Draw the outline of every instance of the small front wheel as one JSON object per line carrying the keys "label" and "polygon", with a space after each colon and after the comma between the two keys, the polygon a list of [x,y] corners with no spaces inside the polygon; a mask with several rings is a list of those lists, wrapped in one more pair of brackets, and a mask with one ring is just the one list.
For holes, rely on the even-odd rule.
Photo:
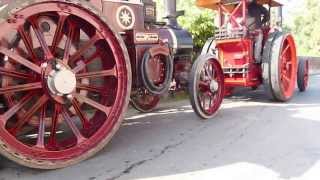
{"label": "small front wheel", "polygon": [[211,118],[215,116],[222,103],[224,96],[224,78],[223,71],[220,65],[215,56],[209,55],[201,55],[196,61],[192,68],[190,79],[189,90],[191,103],[194,110],[201,118],[206,119]]}

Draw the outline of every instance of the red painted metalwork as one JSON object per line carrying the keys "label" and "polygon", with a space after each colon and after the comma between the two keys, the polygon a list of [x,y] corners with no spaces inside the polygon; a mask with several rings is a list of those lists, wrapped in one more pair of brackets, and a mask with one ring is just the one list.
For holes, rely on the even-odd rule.
{"label": "red painted metalwork", "polygon": [[149,77],[152,79],[155,85],[159,85],[163,83],[164,81],[165,72],[164,63],[162,57],[159,55],[155,55],[148,63],[148,67],[150,67],[150,70],[147,72]]}
{"label": "red painted metalwork", "polygon": [[150,55],[151,58],[149,60],[147,64],[148,64],[147,76],[149,76],[155,85],[160,85],[164,83],[167,69],[165,67],[165,60],[167,56],[171,56],[170,55],[169,49],[165,46],[161,45],[163,46],[155,46],[149,49]]}
{"label": "red painted metalwork", "polygon": [[[216,41],[219,58],[221,65],[225,72],[225,81],[226,89],[231,89],[238,86],[253,87],[259,86],[262,82],[261,73],[261,68],[259,64],[254,63],[253,52],[253,46],[254,42],[253,39],[246,36],[248,32],[247,23],[247,3],[245,0],[241,0],[238,4],[235,5],[233,9],[231,9],[225,5],[221,3],[218,6],[220,26],[217,32],[217,35],[222,32],[229,33],[240,33],[239,36],[231,38],[221,38]],[[230,94],[229,90],[226,94]],[[234,69],[237,72],[233,72]]]}
{"label": "red painted metalwork", "polygon": [[[250,39],[234,39],[230,40],[217,40],[217,48],[219,52],[219,59],[221,65],[225,71],[225,85],[228,87],[244,86],[248,87],[259,86],[262,82],[260,77],[261,73],[261,68],[259,64],[254,63],[253,54],[253,41]],[[230,72],[227,71],[230,70]]]}
{"label": "red painted metalwork", "polygon": [[[231,24],[233,28],[246,28],[245,24],[246,24],[247,15],[246,10],[247,12],[247,2],[245,1],[239,1],[239,2],[230,12],[230,8],[228,8],[222,3],[221,2],[218,6],[220,27],[219,25],[219,29],[220,28],[229,23]],[[227,19],[225,15],[223,14],[228,14],[229,17]]]}

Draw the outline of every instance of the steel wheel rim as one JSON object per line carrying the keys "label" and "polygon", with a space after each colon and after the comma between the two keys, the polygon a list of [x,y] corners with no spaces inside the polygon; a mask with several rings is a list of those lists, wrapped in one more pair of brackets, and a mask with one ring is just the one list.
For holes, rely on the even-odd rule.
{"label": "steel wheel rim", "polygon": [[281,87],[283,93],[286,98],[290,98],[292,95],[294,91],[295,87],[297,63],[297,59],[295,51],[295,47],[293,38],[290,34],[283,41],[280,53],[280,89]]}
{"label": "steel wheel rim", "polygon": [[[23,17],[29,21],[32,15],[43,15],[52,17],[58,15],[60,21],[66,15],[73,20],[82,20],[76,23],[87,23],[82,27],[78,27],[91,39],[78,49],[75,54],[67,56],[68,61],[81,61],[89,64],[96,60],[97,55],[100,59],[103,69],[99,71],[91,71],[83,73],[86,68],[81,63],[73,66],[71,71],[76,71],[75,75],[77,79],[90,78],[101,78],[109,83],[116,79],[116,84],[113,84],[114,92],[107,96],[104,93],[111,88],[92,87],[92,84],[79,86],[78,81],[75,91],[72,93],[73,97],[64,98],[65,102],[69,100],[78,117],[84,121],[87,114],[82,113],[82,106],[79,101],[96,109],[94,115],[90,118],[90,123],[89,127],[78,129],[77,125],[71,117],[69,110],[65,104],[57,103],[51,90],[48,90],[46,77],[51,71],[49,69],[53,67],[52,63],[54,54],[50,53],[51,49],[48,49],[47,45],[39,43],[45,53],[44,60],[51,63],[40,63],[23,60],[22,64],[27,65],[36,75],[37,83],[28,86],[24,91],[31,93],[23,96],[22,102],[28,101],[34,95],[31,91],[37,90],[42,94],[39,99],[29,110],[30,114],[39,113],[39,125],[45,115],[46,107],[51,105],[44,105],[48,102],[54,101],[54,110],[52,110],[53,122],[57,122],[58,117],[63,115],[65,123],[69,128],[73,134],[69,139],[64,139],[56,140],[53,147],[41,143],[38,137],[36,143],[30,146],[8,133],[8,128],[5,122],[12,121],[12,108],[0,116],[0,139],[20,155],[39,160],[60,160],[64,161],[78,157],[96,146],[111,133],[122,111],[119,107],[123,107],[125,103],[125,96],[127,92],[127,75],[126,66],[122,52],[119,51],[121,48],[117,40],[113,35],[111,29],[105,29],[101,32],[90,32],[91,26],[97,29],[106,28],[105,24],[92,14],[89,13],[69,4],[64,4],[69,7],[70,12],[62,12],[62,7],[53,2],[35,4],[19,11],[17,17]],[[109,47],[109,52],[113,53],[113,63],[106,61],[106,54],[92,54],[92,57],[81,58],[77,52],[89,50],[85,46],[92,46],[93,44],[97,47]],[[98,92],[98,96],[105,96],[98,102],[80,95],[79,90],[91,91]],[[24,19],[19,19],[15,22],[5,23],[4,27],[9,31],[24,23]],[[12,55],[8,49],[1,47],[1,53],[11,57],[9,61],[19,62],[19,58]],[[1,87],[2,94],[8,94],[8,87]],[[67,40],[64,47],[70,47],[68,41],[72,44],[73,40]],[[36,25],[33,30],[36,37],[37,29],[42,33]],[[40,140],[50,144],[51,134],[49,140]],[[67,60],[62,57],[61,66]],[[50,48],[56,44],[52,40]],[[65,37],[67,32],[60,31]],[[56,30],[60,28],[58,20]],[[41,35],[38,34],[37,40],[41,39]],[[59,14],[53,13],[52,14],[47,12],[59,12]],[[59,37],[54,35],[54,39],[59,39]],[[28,114],[25,119],[30,119]],[[111,95],[115,99],[109,99]],[[18,105],[16,105],[14,111],[16,111]],[[64,67],[68,68],[69,64]],[[23,106],[20,102],[19,106]],[[56,130],[51,132],[57,132],[57,128]],[[93,36],[88,35],[93,33]],[[23,126],[27,125],[24,122]],[[2,32],[1,36],[4,37]],[[14,128],[19,126],[13,126]],[[64,108],[60,111],[63,106]]]}
{"label": "steel wheel rim", "polygon": [[[223,74],[220,68],[219,67],[219,62],[215,60],[209,59],[203,66],[203,67],[200,72],[199,76],[199,80],[197,84],[197,91],[198,93],[197,98],[200,106],[202,110],[206,115],[210,116],[214,114],[219,108],[224,96],[224,90],[223,83],[224,79]],[[210,89],[210,85],[212,81],[214,81],[218,84],[218,88],[214,92]],[[208,99],[209,97],[209,101],[207,101]]]}

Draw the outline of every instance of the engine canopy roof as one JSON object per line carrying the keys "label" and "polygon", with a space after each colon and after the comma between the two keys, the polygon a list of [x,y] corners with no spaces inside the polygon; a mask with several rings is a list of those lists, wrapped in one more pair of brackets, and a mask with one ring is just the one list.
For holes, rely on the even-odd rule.
{"label": "engine canopy roof", "polygon": [[[228,9],[232,9],[234,8],[234,4],[238,2],[241,2],[241,0],[197,0],[196,3],[197,6],[200,7],[206,8],[214,10],[218,10],[219,8],[219,4],[224,4]],[[270,5],[271,7],[275,7],[282,6],[282,3],[278,2],[280,1],[272,0],[257,0],[258,4],[265,5]]]}

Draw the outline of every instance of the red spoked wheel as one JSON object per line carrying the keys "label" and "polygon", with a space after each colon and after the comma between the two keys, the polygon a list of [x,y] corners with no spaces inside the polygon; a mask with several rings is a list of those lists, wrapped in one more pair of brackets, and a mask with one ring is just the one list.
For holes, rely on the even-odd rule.
{"label": "red spoked wheel", "polygon": [[144,89],[140,89],[136,94],[131,97],[131,101],[130,102],[133,107],[137,110],[144,113],[150,112],[154,110],[156,108],[160,101],[160,96],[158,95],[151,94],[148,90]]}
{"label": "red spoked wheel", "polygon": [[283,102],[287,101],[291,99],[294,93],[297,76],[297,64],[296,47],[292,35],[279,33],[280,34],[276,35],[270,47],[271,48],[266,48],[266,52],[263,53],[268,54],[269,59],[264,64],[264,72],[268,72],[264,76],[264,84],[268,93],[274,100]]}
{"label": "red spoked wheel", "polygon": [[27,0],[20,4],[16,3],[13,10],[7,9],[11,14],[6,21],[1,23],[0,70],[1,80],[0,95],[5,101],[5,108],[4,113],[0,115],[0,152],[7,157],[18,163],[32,168],[51,169],[66,167],[81,161],[93,155],[107,144],[120,125],[128,104],[131,87],[131,70],[127,52],[121,38],[99,17],[103,16],[93,10],[89,11],[90,6],[85,1],[43,1],[32,4]]}
{"label": "red spoked wheel", "polygon": [[306,60],[301,59],[300,61],[299,59],[298,69],[297,80],[299,91],[302,92],[306,91],[307,88],[309,83],[309,62],[310,61]]}
{"label": "red spoked wheel", "polygon": [[219,63],[214,56],[210,55],[199,56],[192,68],[189,89],[191,104],[194,110],[201,118],[206,119],[211,118],[215,116],[223,101],[224,95],[224,75],[221,67]]}

